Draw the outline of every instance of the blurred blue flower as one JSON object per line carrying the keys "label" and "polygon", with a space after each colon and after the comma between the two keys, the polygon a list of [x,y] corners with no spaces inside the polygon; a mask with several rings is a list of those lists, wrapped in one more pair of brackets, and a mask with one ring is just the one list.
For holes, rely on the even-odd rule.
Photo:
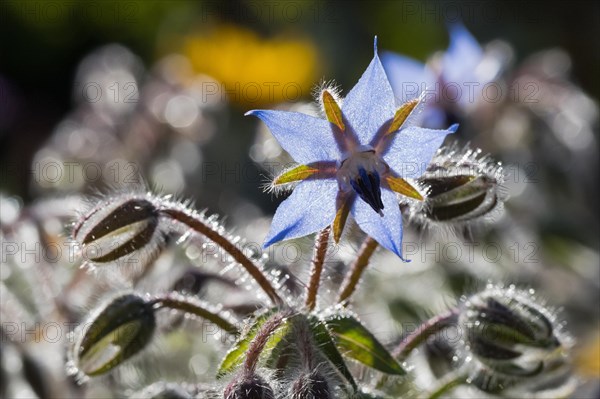
{"label": "blurred blue flower", "polygon": [[381,57],[383,66],[387,74],[395,96],[402,102],[408,101],[425,94],[427,105],[423,111],[421,117],[424,125],[431,127],[438,127],[444,125],[447,111],[464,111],[477,101],[483,87],[494,79],[498,71],[491,66],[484,63],[485,56],[481,47],[477,41],[462,24],[452,24],[449,28],[450,43],[448,48],[443,54],[441,58],[429,65],[405,56],[391,52],[384,52]]}
{"label": "blurred blue flower", "polygon": [[447,134],[455,132],[458,125],[442,130],[425,129],[405,123],[410,113],[418,105],[418,100],[407,103],[396,109],[393,92],[377,53],[377,43],[375,39],[375,55],[362,77],[344,100],[341,109],[331,91],[322,89],[320,98],[327,120],[295,112],[260,110],[249,111],[246,115],[255,115],[265,123],[284,149],[301,165],[288,173],[285,179],[301,181],[290,196],[278,207],[265,243],[265,247],[277,242],[310,234],[333,224],[334,236],[338,239],[347,216],[350,212],[362,230],[383,246],[401,257],[402,219],[396,193],[422,199],[418,191],[403,178],[418,178],[424,171]]}

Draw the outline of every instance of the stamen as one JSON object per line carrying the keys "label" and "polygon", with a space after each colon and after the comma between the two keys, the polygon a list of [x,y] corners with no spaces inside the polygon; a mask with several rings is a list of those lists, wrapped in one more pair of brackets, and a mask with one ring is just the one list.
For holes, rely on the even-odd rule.
{"label": "stamen", "polygon": [[380,179],[379,174],[375,171],[371,171],[367,172],[361,165],[358,170],[358,176],[350,180],[351,186],[360,197],[364,201],[371,206],[374,211],[383,216],[383,212],[384,206],[381,199]]}

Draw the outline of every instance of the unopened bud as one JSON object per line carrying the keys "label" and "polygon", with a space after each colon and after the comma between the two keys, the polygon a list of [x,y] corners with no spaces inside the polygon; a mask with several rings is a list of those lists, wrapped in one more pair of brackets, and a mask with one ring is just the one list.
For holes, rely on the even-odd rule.
{"label": "unopened bud", "polygon": [[482,216],[492,211],[497,205],[497,200],[494,195],[496,182],[485,175],[458,175],[443,177],[426,177],[418,180],[419,182],[429,188],[429,193],[426,198],[422,213],[423,217],[436,222],[453,222],[468,221]]}
{"label": "unopened bud", "polygon": [[80,245],[83,256],[88,261],[101,264],[116,261],[144,248],[156,240],[157,231],[159,223],[159,214],[157,208],[151,200],[143,196],[127,195],[121,195],[99,204],[89,211],[75,226],[73,230],[73,236]]}
{"label": "unopened bud", "polygon": [[224,392],[224,399],[276,399],[273,390],[264,379],[257,375],[246,375],[233,381],[227,386]]}
{"label": "unopened bud", "polygon": [[502,167],[486,156],[480,157],[480,151],[468,150],[459,150],[454,147],[441,149],[435,157],[425,172],[417,181],[427,192],[423,201],[410,201],[404,206],[412,221],[425,225],[457,224],[490,220],[495,218],[502,210],[504,201],[506,196],[501,187],[503,180]]}
{"label": "unopened bud", "polygon": [[84,328],[75,332],[76,338],[73,349],[72,360],[74,371],[89,376],[96,376],[108,372],[145,348],[152,338],[154,333],[156,323],[152,304],[147,302],[142,298],[136,295],[126,294],[113,299],[94,313],[89,322],[84,324]]}
{"label": "unopened bud", "polygon": [[303,374],[298,379],[293,382],[291,393],[291,399],[329,399],[331,396],[328,383],[323,376],[316,372],[313,372],[309,374]]}
{"label": "unopened bud", "polygon": [[465,348],[469,358],[476,364],[481,365],[472,379],[472,383],[487,391],[495,391],[503,389],[519,380],[532,378],[542,375],[551,364],[554,369],[563,359],[567,340],[560,333],[560,327],[555,323],[555,319],[551,312],[533,300],[530,294],[517,290],[513,287],[503,288],[490,286],[486,290],[467,299],[463,305],[459,317],[459,322],[465,334]]}

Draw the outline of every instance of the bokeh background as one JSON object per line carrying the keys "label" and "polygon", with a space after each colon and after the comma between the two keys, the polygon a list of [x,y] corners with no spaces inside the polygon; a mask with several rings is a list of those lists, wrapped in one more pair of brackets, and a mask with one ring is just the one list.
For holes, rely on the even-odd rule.
{"label": "bokeh background", "polygon": [[[0,67],[2,110],[0,114],[1,148],[0,161],[3,171],[1,187],[28,200],[32,199],[29,176],[35,153],[53,133],[57,126],[77,103],[96,101],[96,88],[77,81],[77,68],[83,59],[102,46],[117,42],[135,55],[136,79],[139,85],[148,78],[142,70],[150,70],[158,61],[171,54],[186,56],[194,71],[211,76],[230,90],[239,86],[246,94],[239,92],[228,105],[224,118],[239,126],[227,129],[227,134],[216,134],[202,147],[204,156],[228,162],[247,159],[245,150],[253,139],[251,132],[255,121],[240,121],[239,115],[251,108],[277,103],[286,99],[311,100],[311,88],[321,79],[333,79],[348,90],[355,82],[370,58],[372,37],[378,34],[381,48],[424,60],[434,52],[445,49],[448,41],[445,23],[462,20],[481,43],[501,38],[512,45],[516,63],[540,50],[562,48],[569,56],[569,78],[595,99],[599,97],[600,56],[594,38],[600,35],[599,6],[593,2],[575,1],[567,5],[561,1],[528,2],[508,1],[406,1],[294,1],[290,2],[248,1],[221,2],[217,1],[91,1],[2,1],[0,29],[2,55]],[[103,101],[120,94],[117,104],[137,102],[138,86],[105,88]],[[271,201],[254,185],[242,185],[244,193],[262,207],[272,210]],[[224,190],[222,185],[199,196],[215,210],[227,211],[214,196]],[[269,86],[263,82],[294,83],[283,95],[283,87],[273,88],[275,96],[269,96]],[[202,187],[195,185],[184,188],[184,194],[197,196]],[[248,82],[258,82],[262,91],[258,96]],[[207,177],[208,186],[219,186],[217,182]]]}
{"label": "bokeh background", "polygon": [[[43,199],[92,193],[142,181],[162,191],[193,200],[198,207],[227,216],[228,223],[245,236],[263,235],[280,200],[262,190],[267,178],[289,160],[263,126],[242,114],[253,108],[308,109],[314,87],[333,78],[345,93],[354,85],[372,57],[373,36],[378,35],[380,50],[394,51],[425,62],[448,47],[447,22],[462,22],[487,51],[495,53],[503,66],[499,79],[506,88],[515,83],[535,83],[535,103],[512,98],[455,116],[463,125],[453,139],[479,148],[504,164],[507,175],[505,188],[509,195],[505,217],[492,229],[481,232],[481,240],[499,242],[514,255],[500,261],[463,264],[416,255],[413,270],[386,278],[398,262],[380,254],[380,267],[367,280],[385,300],[363,293],[365,318],[377,324],[383,316],[399,322],[416,321],[437,310],[448,297],[425,298],[432,289],[457,297],[490,279],[535,286],[550,303],[563,308],[570,332],[577,338],[576,367],[581,376],[596,383],[585,387],[586,394],[597,395],[600,370],[600,302],[598,180],[598,99],[600,95],[600,3],[591,1],[431,1],[427,0],[363,1],[29,1],[1,1],[0,7],[0,220],[5,227],[18,220],[20,211]],[[396,284],[401,281],[417,288],[398,294]],[[518,256],[512,246],[522,242]]]}

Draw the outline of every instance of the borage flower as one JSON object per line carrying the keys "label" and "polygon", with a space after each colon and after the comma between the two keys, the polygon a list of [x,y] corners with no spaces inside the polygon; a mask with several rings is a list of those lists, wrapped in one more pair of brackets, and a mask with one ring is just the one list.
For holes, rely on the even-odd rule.
{"label": "borage flower", "polygon": [[447,118],[446,114],[459,112],[461,114],[471,108],[480,100],[485,86],[496,78],[500,72],[502,62],[493,54],[487,54],[470,32],[462,24],[456,23],[449,26],[449,46],[440,58],[436,58],[425,64],[409,57],[391,52],[383,52],[381,59],[396,97],[403,101],[408,101],[421,95],[425,95],[429,100],[423,112],[421,118],[428,127],[437,127],[442,126]]}
{"label": "borage flower", "polygon": [[402,218],[396,193],[422,200],[420,192],[404,179],[420,177],[447,134],[455,132],[458,126],[454,125],[445,130],[426,129],[404,124],[408,117],[418,104],[418,100],[409,101],[396,109],[394,96],[391,87],[377,54],[377,42],[375,38],[375,53],[372,61],[355,87],[349,92],[341,107],[333,92],[325,89],[320,92],[320,101],[327,119],[316,118],[302,113],[264,110],[249,111],[246,115],[255,115],[265,122],[279,143],[300,165],[276,177],[276,183],[299,182],[290,196],[278,207],[265,243],[265,247],[277,242],[310,234],[333,224],[334,237],[337,242],[350,212],[360,228],[384,247],[401,256]]}

